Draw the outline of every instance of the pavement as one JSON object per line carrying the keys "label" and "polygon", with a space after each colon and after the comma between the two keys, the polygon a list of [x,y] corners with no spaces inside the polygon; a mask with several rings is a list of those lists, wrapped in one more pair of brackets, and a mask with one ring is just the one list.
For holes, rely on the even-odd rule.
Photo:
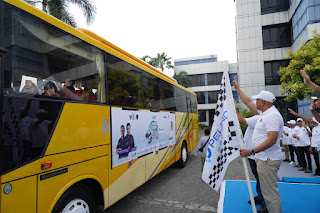
{"label": "pavement", "polygon": [[[312,168],[313,172],[311,173],[304,173],[304,171],[297,171],[302,167],[294,167],[295,165],[296,164],[290,165],[289,162],[282,162],[280,166],[280,168],[278,172],[278,175],[280,179],[283,177],[295,177],[312,178],[320,178],[320,176],[314,176],[315,171],[316,167],[314,160],[313,155],[311,155]],[[283,160],[285,159],[285,155],[284,152],[282,152],[283,156]],[[297,159],[296,157],[295,155],[295,159]]]}

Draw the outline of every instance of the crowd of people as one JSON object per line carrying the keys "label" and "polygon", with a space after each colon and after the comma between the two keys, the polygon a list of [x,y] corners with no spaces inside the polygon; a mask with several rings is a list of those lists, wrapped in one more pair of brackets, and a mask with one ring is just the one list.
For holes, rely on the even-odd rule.
{"label": "crowd of people", "polygon": [[[305,84],[312,89],[314,96],[311,101],[310,107],[313,117],[308,117],[301,115],[290,109],[287,110],[293,115],[297,117],[297,120],[289,120],[285,126],[283,117],[274,105],[276,98],[270,91],[261,91],[257,96],[252,96],[253,101],[239,88],[236,76],[233,81],[234,86],[241,100],[249,109],[252,117],[244,118],[238,111],[237,113],[240,124],[248,126],[244,136],[244,148],[239,150],[241,157],[248,157],[251,170],[257,182],[256,187],[257,195],[254,199],[255,203],[261,205],[257,212],[261,213],[263,212],[282,213],[281,198],[278,189],[279,178],[277,174],[281,164],[284,161],[298,168],[300,172],[313,173],[312,169],[311,154],[313,154],[315,163],[317,167],[314,175],[320,175],[319,161],[320,135],[320,116],[315,109],[320,107],[320,87],[311,81],[309,76],[302,70],[300,72]],[[196,156],[198,155],[201,148],[207,149],[207,142],[210,136],[209,130],[200,140],[196,150]],[[281,144],[281,139],[285,154],[285,159],[283,160]],[[206,155],[204,150],[201,157],[205,159]],[[249,199],[248,203],[252,204]]]}

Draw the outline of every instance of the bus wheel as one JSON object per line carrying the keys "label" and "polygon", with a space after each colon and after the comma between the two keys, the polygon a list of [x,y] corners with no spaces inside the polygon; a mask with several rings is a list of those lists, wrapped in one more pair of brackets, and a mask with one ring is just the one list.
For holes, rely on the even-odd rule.
{"label": "bus wheel", "polygon": [[188,157],[188,155],[187,146],[185,142],[182,143],[181,152],[181,157],[177,163],[176,162],[177,167],[182,168],[183,168],[187,165],[186,164]]}
{"label": "bus wheel", "polygon": [[92,198],[93,196],[91,192],[87,186],[83,184],[77,184],[66,191],[58,201],[53,210],[53,213],[79,213],[85,213],[94,212],[94,201]]}

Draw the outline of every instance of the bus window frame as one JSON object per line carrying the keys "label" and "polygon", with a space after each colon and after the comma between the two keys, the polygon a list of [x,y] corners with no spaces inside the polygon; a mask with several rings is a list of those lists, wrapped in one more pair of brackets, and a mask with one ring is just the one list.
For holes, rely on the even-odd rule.
{"label": "bus window frame", "polygon": [[[0,30],[0,110],[1,114],[0,119],[0,128],[2,131],[3,109],[3,91],[4,67],[4,62],[3,57],[4,59],[4,54],[8,52],[4,47],[4,30]],[[0,0],[0,29],[4,29],[4,4],[2,0]],[[0,145],[0,160],[3,161],[3,153],[1,150],[3,150],[2,147],[2,141],[1,139]],[[3,168],[1,168],[3,166],[0,166],[0,176],[1,175]],[[1,130],[0,137],[1,138],[2,138],[2,132]]]}

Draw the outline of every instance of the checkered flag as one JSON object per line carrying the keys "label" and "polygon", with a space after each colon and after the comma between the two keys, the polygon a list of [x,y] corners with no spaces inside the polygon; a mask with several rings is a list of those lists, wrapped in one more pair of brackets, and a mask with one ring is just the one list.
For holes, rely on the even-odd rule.
{"label": "checkered flag", "polygon": [[223,179],[229,163],[233,160],[239,156],[239,137],[242,137],[242,134],[240,130],[240,125],[236,113],[234,105],[230,82],[228,73],[226,71],[222,78],[220,90],[216,109],[210,137],[206,160],[203,171],[202,178],[206,183],[217,192]]}

